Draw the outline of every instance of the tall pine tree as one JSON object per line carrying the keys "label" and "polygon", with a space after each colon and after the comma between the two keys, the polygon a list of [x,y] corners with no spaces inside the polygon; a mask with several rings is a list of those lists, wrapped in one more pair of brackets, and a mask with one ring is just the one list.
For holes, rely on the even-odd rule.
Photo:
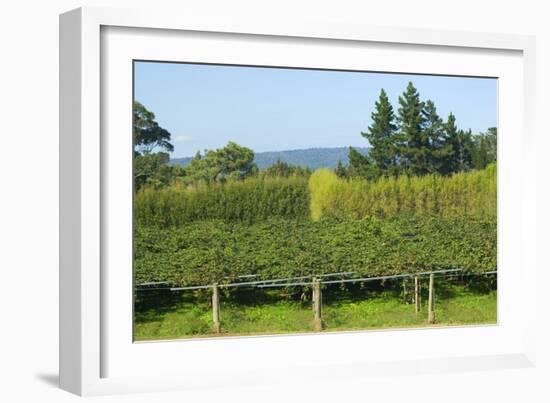
{"label": "tall pine tree", "polygon": [[473,167],[473,150],[474,146],[473,137],[471,129],[467,130],[468,131],[459,130],[458,135],[458,140],[457,171],[462,172],[471,170]]}
{"label": "tall pine tree", "polygon": [[371,113],[372,123],[367,132],[361,132],[362,136],[368,140],[371,147],[368,154],[371,161],[378,169],[382,173],[388,173],[394,170],[397,164],[395,148],[395,136],[397,127],[395,124],[395,117],[393,108],[384,89],[381,89],[378,101],[375,104],[375,110]]}
{"label": "tall pine tree", "polygon": [[458,129],[456,123],[456,119],[453,113],[450,113],[444,125],[445,135],[445,143],[449,150],[449,155],[447,159],[445,159],[444,164],[442,168],[442,173],[446,175],[450,174],[458,170],[458,158],[459,148]]}
{"label": "tall pine tree", "polygon": [[398,121],[399,137],[397,144],[397,159],[403,173],[418,175],[427,173],[426,162],[429,158],[429,141],[423,129],[425,124],[425,118],[423,112],[424,104],[420,99],[419,93],[410,81],[402,96],[399,97]]}
{"label": "tall pine tree", "polygon": [[446,159],[450,156],[450,148],[445,141],[445,129],[443,121],[439,116],[435,105],[431,100],[427,100],[422,112],[424,117],[424,128],[423,126],[424,135],[427,139],[429,150],[427,157],[425,169],[426,173],[444,173],[444,167]]}
{"label": "tall pine tree", "polygon": [[377,166],[373,164],[369,156],[364,155],[352,147],[349,147],[348,157],[349,163],[348,174],[352,176],[360,176],[371,179],[378,177],[382,173]]}
{"label": "tall pine tree", "polygon": [[445,141],[450,152],[449,156],[445,159],[445,163],[443,169],[443,174],[450,174],[456,172],[469,171],[472,167],[472,162],[473,138],[471,130],[466,131],[458,129],[456,125],[456,118],[451,112],[445,125],[445,130],[446,136]]}

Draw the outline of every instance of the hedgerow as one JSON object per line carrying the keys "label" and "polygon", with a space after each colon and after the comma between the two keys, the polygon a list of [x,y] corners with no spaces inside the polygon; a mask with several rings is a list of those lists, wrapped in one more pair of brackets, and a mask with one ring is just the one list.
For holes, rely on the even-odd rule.
{"label": "hedgerow", "polygon": [[145,188],[136,193],[135,200],[135,222],[140,225],[151,225],[163,227],[182,225],[190,222],[202,220],[219,219],[227,221],[236,221],[253,222],[273,217],[289,217],[299,219],[307,219],[309,215],[309,191],[307,185],[307,177],[296,176],[292,177],[259,177],[221,183],[186,185],[175,184],[161,189]]}
{"label": "hedgerow", "polygon": [[427,175],[419,177],[410,177],[405,175],[397,177],[381,177],[375,180],[368,180],[355,178],[347,179],[338,178],[334,172],[326,169],[317,170],[310,176],[309,185],[311,196],[311,218],[315,220],[325,217],[359,219],[367,217],[390,217],[402,215],[435,215],[446,216],[463,215],[496,216],[497,193],[496,165],[492,164],[483,170],[455,174],[449,177],[437,175]]}

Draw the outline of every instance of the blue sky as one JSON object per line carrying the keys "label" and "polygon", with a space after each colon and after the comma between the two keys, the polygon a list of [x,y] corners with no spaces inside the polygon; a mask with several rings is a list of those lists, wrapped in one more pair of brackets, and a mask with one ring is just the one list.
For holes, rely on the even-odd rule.
{"label": "blue sky", "polygon": [[359,134],[371,124],[370,116],[381,89],[385,89],[397,113],[398,98],[410,80],[416,86],[423,100],[431,99],[437,107],[439,115],[446,118],[450,112],[454,112],[459,127],[478,132],[497,125],[497,79],[352,72],[225,66],[146,62],[135,62],[135,99],[154,112],[160,125],[171,133],[174,146],[173,158],[191,156],[198,150],[221,148],[230,140],[259,152],[319,147],[368,146],[367,141]]}

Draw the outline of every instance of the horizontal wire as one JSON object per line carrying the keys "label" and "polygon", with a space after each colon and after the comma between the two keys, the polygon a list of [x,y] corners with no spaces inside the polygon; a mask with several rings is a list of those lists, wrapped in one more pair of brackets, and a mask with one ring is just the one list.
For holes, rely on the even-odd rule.
{"label": "horizontal wire", "polygon": [[[207,285],[195,286],[175,287],[170,289],[174,291],[197,289],[204,288],[213,288],[215,285],[219,288],[223,288],[244,286],[266,284],[277,283],[285,281],[306,279],[310,278],[319,277],[327,277],[341,275],[347,275],[357,273],[353,271],[348,272],[328,273],[327,274],[313,275],[294,277],[278,279],[272,279],[244,282],[233,283],[225,284],[221,284],[213,285],[215,284]],[[282,283],[283,286],[287,283]]]}
{"label": "horizontal wire", "polygon": [[157,285],[162,284],[168,284],[168,282],[164,281],[160,281],[158,282],[148,282],[135,285],[138,287],[145,286]]}
{"label": "horizontal wire", "polygon": [[[439,274],[460,271],[460,269],[450,269],[446,270],[427,272],[420,272],[416,273],[385,276],[370,277],[351,279],[332,280],[326,281],[320,281],[319,284],[334,284],[338,283],[359,282],[365,282],[370,281],[390,279],[399,278],[411,277],[430,274]],[[311,285],[311,282],[305,283],[300,283],[296,282],[294,283],[272,284],[260,285],[257,287],[261,288],[283,286]]]}
{"label": "horizontal wire", "polygon": [[[309,286],[313,282],[288,282],[291,280],[299,280],[313,278],[319,278],[340,275],[347,275],[356,273],[354,270],[347,272],[331,273],[316,275],[312,275],[279,279],[253,281],[247,282],[242,282],[226,284],[216,284],[192,286],[163,288],[147,288],[142,290],[168,289],[171,291],[177,291],[203,289],[218,287],[219,288],[226,288],[244,286],[255,286],[259,288],[299,286]],[[362,278],[333,280],[319,281],[320,284],[329,284],[346,283],[363,282],[401,278],[409,278],[417,276],[423,276],[433,274],[455,273],[455,275],[481,275],[496,274],[497,270],[480,273],[470,273],[464,272],[460,269],[446,269],[448,270],[430,271],[402,274],[385,276],[367,277]]]}

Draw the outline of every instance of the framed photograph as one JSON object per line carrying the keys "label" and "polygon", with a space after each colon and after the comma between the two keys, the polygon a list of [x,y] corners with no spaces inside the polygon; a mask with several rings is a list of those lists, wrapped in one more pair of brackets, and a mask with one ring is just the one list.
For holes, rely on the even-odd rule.
{"label": "framed photograph", "polygon": [[421,368],[428,372],[526,367],[534,365],[534,282],[534,241],[533,189],[528,184],[533,117],[534,39],[522,36],[348,26],[335,24],[277,24],[264,21],[206,21],[156,12],[84,8],[63,14],[60,19],[60,129],[60,383],[65,390],[84,395],[290,382],[298,372],[303,379],[328,380],[384,372],[395,375]]}

